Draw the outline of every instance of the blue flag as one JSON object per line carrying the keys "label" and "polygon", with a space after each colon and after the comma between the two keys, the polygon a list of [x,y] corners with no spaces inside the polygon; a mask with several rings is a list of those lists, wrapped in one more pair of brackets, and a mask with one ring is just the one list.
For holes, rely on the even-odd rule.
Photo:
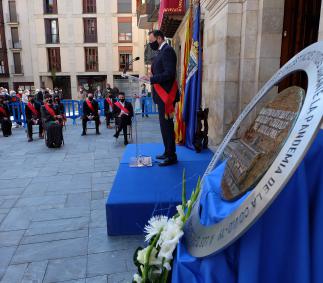
{"label": "blue flag", "polygon": [[190,51],[190,55],[186,81],[183,116],[186,126],[186,133],[185,146],[191,149],[194,149],[194,138],[196,130],[197,118],[197,111],[199,110],[201,103],[201,90],[202,60],[200,42],[200,4],[197,4],[194,8],[193,33],[192,43]]}

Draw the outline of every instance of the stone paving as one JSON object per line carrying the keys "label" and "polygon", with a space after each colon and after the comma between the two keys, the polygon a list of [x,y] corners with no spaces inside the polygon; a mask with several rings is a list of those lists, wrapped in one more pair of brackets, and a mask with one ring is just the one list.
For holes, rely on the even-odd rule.
{"label": "stone paving", "polygon": [[[6,138],[0,136],[0,283],[75,282],[73,283],[131,282],[133,271],[132,256],[136,247],[143,244],[143,236],[108,237],[106,233],[105,201],[110,191],[124,148],[122,137],[116,142],[113,137],[114,131],[106,129],[102,123],[100,136],[96,136],[93,130],[88,130],[88,136],[81,137],[81,124],[79,120],[75,126],[69,124],[64,132],[65,145],[60,149],[49,149],[36,136],[33,143],[27,143],[25,129],[13,129],[13,136]],[[161,142],[157,117],[140,118],[138,120],[138,142]]]}

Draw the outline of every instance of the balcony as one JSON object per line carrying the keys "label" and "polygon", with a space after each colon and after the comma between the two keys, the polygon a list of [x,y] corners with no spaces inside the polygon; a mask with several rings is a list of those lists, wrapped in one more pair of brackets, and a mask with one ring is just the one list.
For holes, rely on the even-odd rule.
{"label": "balcony", "polygon": [[149,7],[147,3],[142,3],[144,4],[138,4],[137,9],[137,24],[139,29],[152,29],[152,23],[148,21],[149,17],[149,13],[148,8]]}
{"label": "balcony", "polygon": [[9,13],[11,14],[6,14],[6,20],[7,24],[12,25],[18,25],[19,23],[19,15],[16,13]]}
{"label": "balcony", "polygon": [[59,44],[60,40],[59,39],[59,34],[47,34],[46,37],[46,44]]}
{"label": "balcony", "polygon": [[160,2],[160,0],[147,0],[148,17],[148,22],[156,22],[158,21],[158,17]]}
{"label": "balcony", "polygon": [[84,43],[97,43],[97,34],[84,34]]}
{"label": "balcony", "polygon": [[9,49],[15,49],[19,50],[22,49],[22,45],[20,40],[18,41],[8,40],[8,45]]}
{"label": "balcony", "polygon": [[166,37],[172,38],[174,35],[182,20],[184,16],[186,11],[185,6],[185,1],[183,0],[161,0],[159,10],[158,23],[159,27],[164,33]]}
{"label": "balcony", "polygon": [[23,75],[24,73],[23,66],[21,65],[11,65],[10,69],[10,73],[16,75]]}

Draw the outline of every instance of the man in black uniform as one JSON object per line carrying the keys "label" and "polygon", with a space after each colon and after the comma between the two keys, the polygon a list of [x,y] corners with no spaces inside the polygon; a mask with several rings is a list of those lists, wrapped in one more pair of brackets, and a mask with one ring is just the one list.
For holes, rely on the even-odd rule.
{"label": "man in black uniform", "polygon": [[96,130],[96,134],[99,135],[100,135],[99,128],[100,121],[99,112],[99,107],[98,102],[93,99],[93,94],[89,92],[88,97],[83,103],[83,112],[82,123],[83,129],[82,136],[86,135],[87,122],[91,120],[94,120],[95,122]]}
{"label": "man in black uniform", "polygon": [[145,76],[143,79],[149,80],[152,86],[153,101],[158,105],[158,107],[160,126],[165,150],[163,154],[157,156],[157,159],[165,160],[158,165],[162,166],[166,166],[178,163],[177,162],[174,127],[173,117],[175,111],[174,107],[179,98],[179,94],[176,79],[176,72],[177,58],[174,49],[166,43],[163,33],[159,30],[154,30],[149,33],[150,48],[158,51],[157,55],[153,58],[152,67],[152,77]]}
{"label": "man in black uniform", "polygon": [[125,97],[124,93],[120,92],[119,95],[119,101],[115,102],[114,107],[114,114],[116,121],[117,130],[115,135],[113,137],[118,138],[121,131],[123,131],[124,137],[124,144],[126,145],[128,144],[127,131],[127,126],[131,124],[131,120],[134,114],[132,104],[129,102],[125,101]]}
{"label": "man in black uniform", "polygon": [[27,123],[28,137],[28,142],[32,142],[33,141],[32,132],[32,126],[35,125],[39,125],[39,138],[43,139],[43,128],[41,118],[41,104],[35,101],[35,99],[34,94],[30,94],[28,97],[28,102],[25,106],[25,111]]}
{"label": "man in black uniform", "polygon": [[5,94],[4,96],[1,92],[0,94],[0,121],[1,127],[3,134],[4,137],[7,137],[11,135],[12,133],[12,123],[10,120],[10,113],[8,105],[5,102]]}

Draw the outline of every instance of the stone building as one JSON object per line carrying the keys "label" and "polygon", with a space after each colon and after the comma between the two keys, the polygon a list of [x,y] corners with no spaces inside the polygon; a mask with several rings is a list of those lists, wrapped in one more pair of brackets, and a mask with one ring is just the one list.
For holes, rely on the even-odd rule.
{"label": "stone building", "polygon": [[[202,17],[203,61],[202,106],[210,108],[209,119],[209,131],[210,143],[214,145],[219,143],[229,128],[242,110],[265,82],[286,62],[305,47],[323,37],[323,19],[320,20],[321,0],[200,0]],[[173,1],[161,0],[159,6],[166,10],[165,4],[172,2],[172,9],[178,8],[176,13],[158,11],[164,14],[162,18],[154,22],[154,27],[161,27],[172,39],[173,45],[178,54],[179,67],[180,71],[184,49],[185,31],[185,20],[189,1],[179,0]],[[279,89],[295,84],[306,88],[306,79],[301,73],[288,78],[279,85]],[[180,9],[181,5],[185,6],[184,11]],[[159,2],[148,0],[148,5],[152,2]],[[168,28],[164,23],[168,22]],[[277,92],[277,88],[273,90]]]}
{"label": "stone building", "polygon": [[[81,85],[93,92],[97,85],[105,86],[106,82],[117,85],[128,93],[133,92],[132,88],[139,87],[120,77],[121,72],[127,62],[136,56],[144,57],[144,47],[141,43],[145,36],[145,31],[137,29],[137,21],[135,0],[116,0],[112,1],[100,0],[73,0],[69,1],[61,0],[1,0],[4,18],[4,27],[7,46],[7,57],[9,69],[9,76],[5,77],[0,75],[0,84],[14,89],[20,88],[61,87],[66,98],[77,98],[78,90]],[[130,66],[129,72],[134,75],[143,75],[145,66],[142,59]]]}

